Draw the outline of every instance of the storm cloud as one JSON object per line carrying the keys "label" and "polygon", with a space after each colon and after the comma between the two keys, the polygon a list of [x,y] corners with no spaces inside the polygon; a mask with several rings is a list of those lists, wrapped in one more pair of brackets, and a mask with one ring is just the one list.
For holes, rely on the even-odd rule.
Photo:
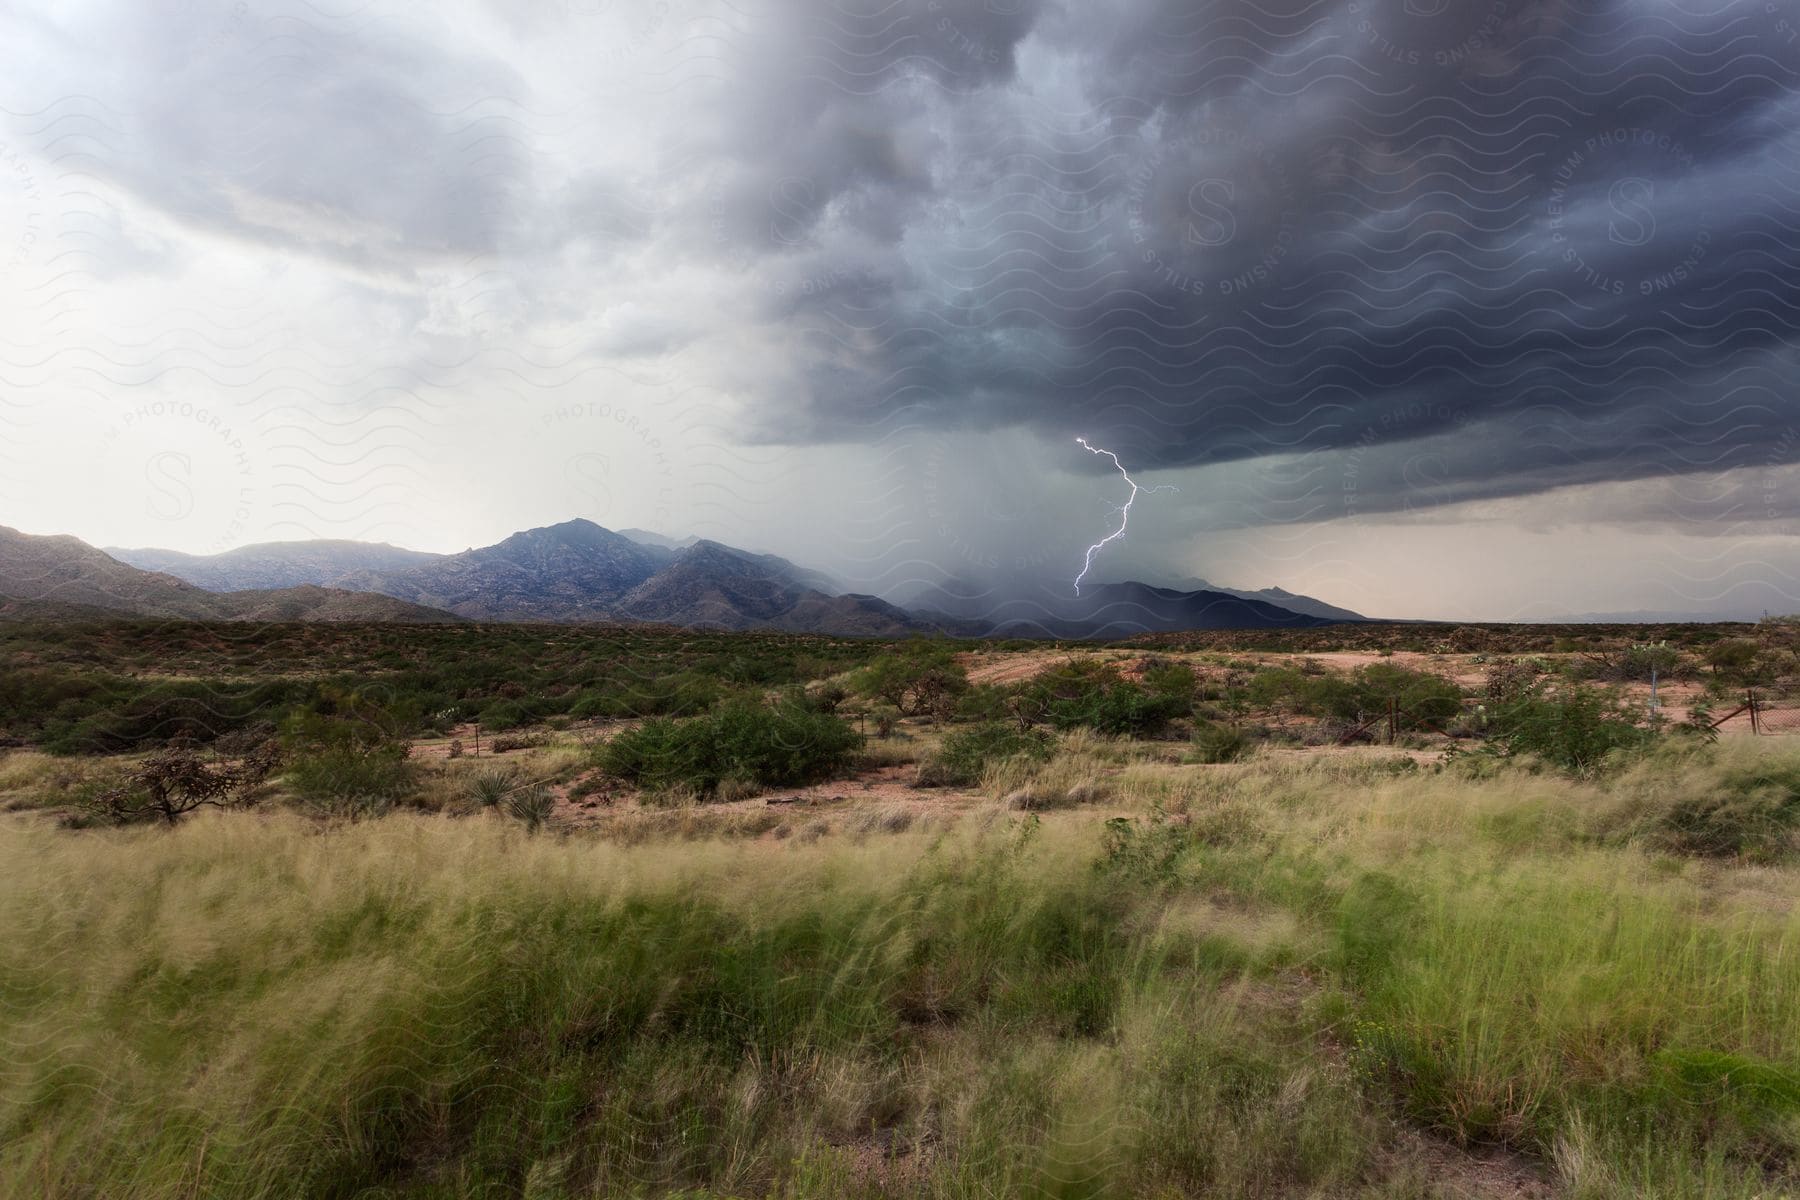
{"label": "storm cloud", "polygon": [[[884,586],[948,553],[985,561],[999,543],[1053,544],[1063,523],[1091,517],[1107,464],[1055,450],[1082,434],[1184,491],[1145,516],[1141,560],[1173,552],[1189,530],[1291,529],[1384,515],[1412,524],[1499,501],[1595,489],[1594,520],[1766,534],[1793,514],[1786,467],[1800,461],[1795,345],[1800,283],[1800,7],[1599,0],[1118,0],[842,0],[372,4],[341,11],[296,0],[197,0],[158,9],[94,0],[4,19],[14,60],[0,91],[0,252],[7,252],[6,420],[13,448],[89,437],[124,456],[184,455],[250,518],[181,526],[190,550],[261,536],[332,534],[439,543],[488,512],[497,525],[572,516],[717,534],[794,516],[796,488],[833,490],[837,567],[862,561]],[[19,453],[6,503],[25,510],[69,468],[54,454]],[[534,508],[483,492],[484,473],[512,481],[573,480]],[[225,441],[153,415],[183,403],[229,417]]]}

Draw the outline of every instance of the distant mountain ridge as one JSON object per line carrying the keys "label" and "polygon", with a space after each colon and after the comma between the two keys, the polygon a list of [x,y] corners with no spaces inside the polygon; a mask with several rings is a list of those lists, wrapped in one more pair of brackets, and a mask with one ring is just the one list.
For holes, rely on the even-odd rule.
{"label": "distant mountain ridge", "polygon": [[267,621],[353,621],[419,623],[454,622],[454,615],[389,597],[310,585],[276,589],[209,591],[171,575],[139,569],[67,535],[37,536],[0,526],[0,614],[11,619],[74,619],[108,615],[195,620]]}
{"label": "distant mountain ridge", "polygon": [[1197,577],[1188,577],[1173,585],[1179,590],[1217,592],[1247,600],[1270,603],[1292,612],[1324,618],[1333,621],[1361,621],[1369,619],[1351,610],[1332,605],[1312,597],[1291,592],[1279,587],[1272,587],[1256,590],[1237,589],[1213,584]]}
{"label": "distant mountain ridge", "polygon": [[155,565],[198,585],[234,589],[267,579],[376,594],[482,621],[634,621],[731,630],[758,628],[864,636],[953,631],[946,623],[918,617],[877,597],[847,593],[828,577],[773,555],[758,554],[699,538],[673,539],[638,530],[615,532],[583,518],[514,533],[496,544],[446,556],[353,542],[268,543],[208,557],[153,550],[120,551],[139,565]]}
{"label": "distant mountain ridge", "polygon": [[1218,590],[1164,588],[1136,582],[1087,585],[1080,594],[1043,584],[1032,590],[1008,591],[967,585],[953,580],[943,585],[915,590],[909,597],[909,604],[986,627],[993,635],[1066,638],[1126,637],[1144,633],[1204,629],[1298,628],[1335,623],[1335,619],[1294,611],[1267,601]]}
{"label": "distant mountain ridge", "polygon": [[413,567],[443,556],[388,545],[344,540],[317,540],[263,543],[241,547],[214,555],[197,555],[151,548],[102,548],[109,556],[137,568],[173,575],[195,585],[213,591],[283,588],[325,582],[359,570],[382,571]]}
{"label": "distant mountain ridge", "polygon": [[473,619],[496,621],[567,621],[616,619],[615,602],[672,560],[675,552],[642,545],[589,521],[579,519],[515,533],[500,542],[395,570],[360,570],[330,581],[336,586],[377,592],[445,609]]}
{"label": "distant mountain ridge", "polygon": [[[903,636],[916,633],[1087,638],[1189,629],[1294,627],[1364,619],[1357,613],[1276,588],[1252,592],[1187,580],[1171,588],[1139,582],[1089,584],[1078,597],[1066,580],[951,581],[918,587],[901,604],[855,592],[827,575],[786,560],[696,537],[674,538],[640,529],[614,531],[580,518],[515,533],[492,545],[452,554],[433,554],[380,544],[334,540],[264,543],[206,557],[152,549],[117,550],[118,564],[168,572],[161,579],[209,589],[214,596],[274,586],[386,598],[396,603],[479,621],[643,622],[722,630],[766,629],[851,636]],[[354,607],[349,601],[313,595],[272,597],[263,602],[264,611],[333,612]],[[216,609],[191,590],[159,602],[170,614]]]}

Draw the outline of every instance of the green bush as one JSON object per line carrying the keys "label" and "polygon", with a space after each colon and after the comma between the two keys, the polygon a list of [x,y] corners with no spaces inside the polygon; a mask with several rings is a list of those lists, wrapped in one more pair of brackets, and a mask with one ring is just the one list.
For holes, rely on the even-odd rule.
{"label": "green bush", "polygon": [[[1115,667],[1089,660],[1064,664],[1042,673],[1015,692],[1015,703],[1023,721],[1042,722],[1064,730],[1082,726],[1112,736],[1152,736],[1163,731],[1172,720],[1192,712],[1192,689],[1153,690],[1122,679]],[[1163,683],[1171,682],[1166,674]]]}
{"label": "green bush", "polygon": [[710,795],[728,778],[763,786],[796,786],[827,778],[847,767],[862,739],[839,717],[786,700],[771,706],[738,700],[702,716],[684,719],[656,718],[616,736],[600,749],[600,765],[608,774],[654,791],[685,787]]}
{"label": "green bush", "polygon": [[1569,772],[1590,772],[1615,752],[1641,748],[1650,743],[1653,733],[1635,723],[1634,715],[1609,693],[1570,684],[1554,689],[1540,684],[1513,701],[1495,708],[1491,719],[1496,738],[1509,753],[1535,755]]}
{"label": "green bush", "polygon": [[302,799],[315,804],[353,800],[395,801],[412,790],[417,776],[405,735],[406,717],[356,691],[325,690],[308,708],[292,713],[282,727],[282,739],[290,754],[285,779]]}
{"label": "green bush", "polygon": [[1429,725],[1444,726],[1459,714],[1464,694],[1453,682],[1431,673],[1416,671],[1386,663],[1369,664],[1350,675],[1312,675],[1286,668],[1258,672],[1249,682],[1246,698],[1258,707],[1286,710],[1355,726],[1384,715],[1392,704],[1398,711],[1403,726]]}
{"label": "green bush", "polygon": [[884,702],[911,716],[948,717],[955,710],[958,698],[970,688],[966,673],[947,648],[927,644],[901,653],[885,655],[855,674],[851,682],[853,690],[863,697]]}
{"label": "green bush", "polygon": [[1013,694],[1010,688],[991,685],[977,685],[961,695],[957,701],[954,715],[960,720],[978,722],[1005,721],[1011,717],[1009,702]]}
{"label": "green bush", "polygon": [[1440,676],[1377,662],[1362,668],[1356,673],[1355,685],[1370,716],[1380,712],[1391,699],[1396,707],[1403,725],[1446,725],[1461,713],[1463,692],[1457,685]]}
{"label": "green bush", "polygon": [[1171,698],[1191,706],[1198,690],[1198,680],[1192,667],[1185,663],[1152,658],[1146,661],[1141,677],[1143,687],[1153,695]]}
{"label": "green bush", "polygon": [[284,775],[287,782],[301,798],[310,802],[366,798],[399,799],[412,790],[415,782],[414,765],[407,760],[404,747],[369,753],[354,753],[339,749],[303,751],[293,757]]}
{"label": "green bush", "polygon": [[979,782],[988,763],[1018,757],[1041,761],[1049,758],[1053,750],[1053,741],[1044,731],[1020,729],[1016,726],[994,722],[958,730],[946,736],[938,752],[920,766],[920,782],[927,785],[948,786],[971,786]]}

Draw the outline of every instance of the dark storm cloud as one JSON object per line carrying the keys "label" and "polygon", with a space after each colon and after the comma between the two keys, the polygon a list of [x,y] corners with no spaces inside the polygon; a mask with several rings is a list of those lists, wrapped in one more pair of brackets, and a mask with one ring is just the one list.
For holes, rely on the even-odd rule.
{"label": "dark storm cloud", "polygon": [[[865,437],[897,412],[930,426],[984,428],[1022,422],[1061,437],[1084,431],[1147,466],[1176,467],[1293,453],[1351,453],[1480,426],[1470,453],[1434,461],[1444,492],[1466,499],[1651,474],[1764,465],[1799,416],[1784,355],[1800,315],[1798,39],[1784,7],[1745,3],[1697,13],[1670,4],[1404,0],[1254,4],[1171,3],[1057,8],[968,3],[812,7],[759,44],[733,134],[747,150],[733,169],[732,210],[760,240],[761,319],[789,338],[797,359],[757,409],[765,436],[794,440]],[[1411,488],[1402,472],[1365,476],[1359,501],[1368,510],[1399,507]],[[1303,491],[1268,502],[1305,504]]]}
{"label": "dark storm cloud", "polygon": [[[497,328],[593,357],[679,357],[691,383],[731,396],[737,436],[805,444],[1023,426],[1064,445],[1081,432],[1143,468],[1284,462],[1238,502],[1255,523],[1360,513],[1471,500],[1662,474],[1764,468],[1800,459],[1792,345],[1800,312],[1800,8],[1755,2],[1694,9],[1660,0],[802,0],[639,6],[591,0],[486,7],[493,28],[455,7],[347,9],[206,0],[165,13],[120,3],[38,29],[44,52],[9,87],[9,112],[30,113],[91,90],[114,122],[103,143],[58,116],[35,125],[46,145],[188,227],[353,268],[349,297],[394,312],[392,360],[462,362]],[[139,251],[111,255],[111,268],[178,275],[187,263],[134,226]],[[393,285],[443,267],[453,284]],[[1069,469],[1103,471],[1105,464],[1071,454]]]}

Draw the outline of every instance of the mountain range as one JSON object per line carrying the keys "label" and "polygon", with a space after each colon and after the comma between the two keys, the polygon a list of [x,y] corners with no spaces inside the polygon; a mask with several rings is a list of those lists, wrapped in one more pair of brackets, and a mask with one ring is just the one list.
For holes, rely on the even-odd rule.
{"label": "mountain range", "polygon": [[442,622],[458,620],[454,615],[383,595],[305,584],[281,588],[211,591],[172,575],[131,566],[70,536],[33,536],[0,525],[0,617],[64,618],[124,615],[199,620],[294,621]]}
{"label": "mountain range", "polygon": [[0,617],[119,614],[223,620],[642,622],[728,630],[755,629],[883,637],[930,633],[1078,638],[1185,629],[1294,627],[1362,619],[1355,613],[1277,589],[1250,592],[1212,587],[1161,587],[1135,582],[1093,584],[1074,596],[1065,582],[984,586],[953,580],[916,589],[903,607],[881,597],[849,591],[829,576],[782,559],[698,538],[674,539],[640,530],[619,532],[579,519],[519,532],[493,545],[437,555],[377,543],[324,540],[259,544],[210,556],[156,549],[96,549],[72,537],[27,535],[0,527]]}

